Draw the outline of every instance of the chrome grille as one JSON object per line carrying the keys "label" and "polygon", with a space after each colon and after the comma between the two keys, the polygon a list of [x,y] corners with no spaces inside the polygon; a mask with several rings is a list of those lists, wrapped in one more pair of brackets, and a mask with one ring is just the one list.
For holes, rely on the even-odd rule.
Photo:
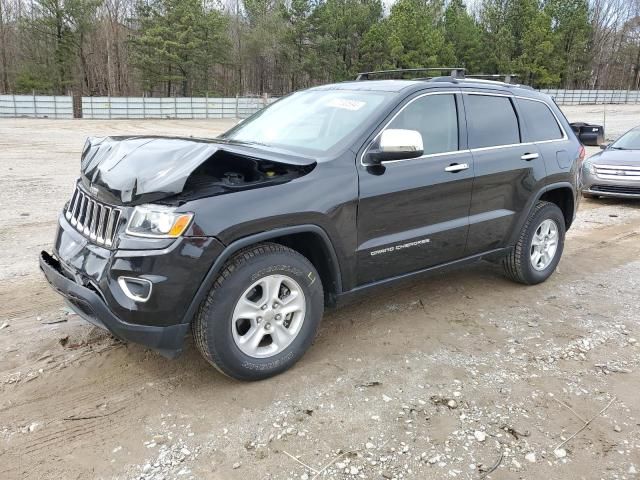
{"label": "chrome grille", "polygon": [[598,177],[606,179],[640,181],[640,166],[629,166],[607,165],[594,164],[595,173]]}
{"label": "chrome grille", "polygon": [[109,247],[113,245],[114,240],[117,233],[118,224],[121,218],[121,210],[98,201],[92,198],[77,186],[71,200],[68,204],[65,213],[65,217],[74,228],[89,238],[92,242]]}

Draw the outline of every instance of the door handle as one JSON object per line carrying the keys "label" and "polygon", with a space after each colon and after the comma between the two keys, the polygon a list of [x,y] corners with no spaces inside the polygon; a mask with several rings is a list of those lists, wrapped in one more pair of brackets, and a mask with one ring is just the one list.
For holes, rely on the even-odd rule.
{"label": "door handle", "polygon": [[445,168],[446,173],[447,172],[456,172],[468,169],[470,166],[466,163],[462,163],[464,164],[452,164]]}
{"label": "door handle", "polygon": [[521,156],[522,161],[523,160],[528,161],[539,158],[539,154],[537,153],[526,153]]}

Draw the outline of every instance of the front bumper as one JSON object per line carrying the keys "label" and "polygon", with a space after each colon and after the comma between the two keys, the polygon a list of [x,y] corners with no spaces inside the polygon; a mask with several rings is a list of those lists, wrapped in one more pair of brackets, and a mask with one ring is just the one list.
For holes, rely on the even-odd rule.
{"label": "front bumper", "polygon": [[583,193],[591,194],[592,195],[606,197],[619,198],[640,199],[640,190],[636,193],[631,193],[624,191],[612,191],[614,190],[603,191],[600,186],[596,186],[595,188],[583,189]]}
{"label": "front bumper", "polygon": [[[61,214],[52,253],[41,252],[40,266],[52,287],[64,296],[75,311],[89,322],[105,328],[121,339],[145,345],[169,357],[175,356],[181,351],[184,338],[191,321],[189,317],[198,289],[214,261],[221,253],[223,245],[213,237],[182,237],[172,240],[137,239],[121,234],[115,243],[116,248],[110,249],[97,245],[81,234]],[[151,286],[148,298],[132,296],[125,290],[124,279],[143,282]]]}
{"label": "front bumper", "polygon": [[590,172],[587,168],[583,168],[581,176],[581,192],[597,196],[623,198],[640,199],[640,182],[623,178],[614,180],[609,178],[605,178],[599,177],[596,173]]}
{"label": "front bumper", "polygon": [[189,322],[170,326],[159,326],[139,325],[128,323],[114,315],[97,292],[87,287],[80,285],[64,275],[59,261],[43,250],[40,256],[40,267],[50,285],[67,300],[68,304],[76,313],[89,322],[95,325],[106,329],[119,339],[144,345],[157,351],[168,358],[173,358],[181,352],[184,338],[189,327]]}

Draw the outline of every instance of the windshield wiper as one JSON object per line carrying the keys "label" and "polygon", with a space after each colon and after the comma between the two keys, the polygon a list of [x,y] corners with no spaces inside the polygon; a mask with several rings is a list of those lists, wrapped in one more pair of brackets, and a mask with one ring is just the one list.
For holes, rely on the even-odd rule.
{"label": "windshield wiper", "polygon": [[252,145],[265,146],[269,147],[270,145],[267,144],[254,141],[248,141],[232,139],[224,137],[220,139],[231,144],[246,145],[250,146]]}
{"label": "windshield wiper", "polygon": [[618,150],[628,150],[627,148],[621,147],[612,146],[609,148],[613,149]]}

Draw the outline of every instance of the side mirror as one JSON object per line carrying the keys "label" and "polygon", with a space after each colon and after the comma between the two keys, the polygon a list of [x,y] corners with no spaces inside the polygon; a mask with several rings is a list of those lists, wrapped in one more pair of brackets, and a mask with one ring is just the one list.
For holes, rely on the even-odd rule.
{"label": "side mirror", "polygon": [[606,149],[611,145],[609,144],[601,144],[599,145],[600,149],[604,150]]}
{"label": "side mirror", "polygon": [[418,131],[402,129],[388,129],[383,131],[376,143],[371,148],[368,153],[368,159],[371,164],[379,164],[388,161],[414,158],[422,156],[424,151],[422,136]]}

